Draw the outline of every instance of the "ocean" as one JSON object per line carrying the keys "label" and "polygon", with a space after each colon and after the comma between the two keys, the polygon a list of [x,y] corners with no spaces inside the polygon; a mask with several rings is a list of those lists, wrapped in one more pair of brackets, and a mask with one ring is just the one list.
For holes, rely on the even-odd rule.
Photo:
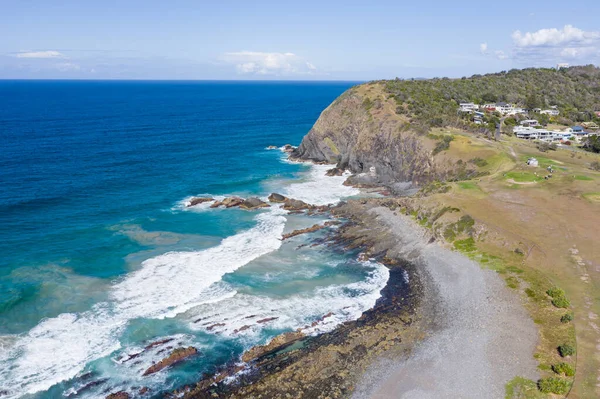
{"label": "ocean", "polygon": [[[266,146],[298,145],[324,108],[354,83],[344,82],[176,82],[108,81],[0,81],[0,356],[0,396],[8,398],[94,398],[125,389],[132,393],[147,386],[149,398],[190,384],[223,365],[239,362],[241,353],[253,345],[265,343],[282,332],[304,328],[307,335],[329,331],[344,321],[355,319],[374,305],[389,276],[386,268],[374,261],[359,262],[355,253],[339,253],[323,245],[306,245],[325,231],[281,241],[281,234],[327,220],[326,216],[291,215],[276,205],[262,210],[212,209],[206,204],[188,208],[185,203],[194,195],[260,197],[276,192],[315,204],[328,204],[359,195],[356,189],[341,185],[346,177],[325,177],[326,166],[288,162],[281,150],[267,150]],[[167,369],[144,377],[144,371],[176,347],[197,347],[198,355]]]}

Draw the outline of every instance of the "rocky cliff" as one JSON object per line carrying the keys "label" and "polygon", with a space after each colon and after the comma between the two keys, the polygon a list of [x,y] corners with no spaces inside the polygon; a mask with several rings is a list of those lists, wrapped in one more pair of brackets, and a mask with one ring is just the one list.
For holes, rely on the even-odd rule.
{"label": "rocky cliff", "polygon": [[418,185],[434,180],[446,178],[454,173],[455,165],[447,156],[434,157],[431,152],[437,142],[425,133],[418,133],[412,127],[409,118],[396,112],[396,102],[387,96],[382,83],[374,82],[353,87],[345,92],[324,110],[310,131],[304,138],[299,146],[292,154],[293,158],[323,162],[328,162],[349,170],[356,175],[350,181],[357,184],[380,184],[389,185],[408,182]]}

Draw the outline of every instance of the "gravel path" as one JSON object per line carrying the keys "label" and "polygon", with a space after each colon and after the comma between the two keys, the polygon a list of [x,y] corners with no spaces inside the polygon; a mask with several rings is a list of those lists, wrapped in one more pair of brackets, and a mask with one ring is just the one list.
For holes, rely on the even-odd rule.
{"label": "gravel path", "polygon": [[428,244],[424,233],[416,235],[414,222],[403,216],[397,216],[387,208],[376,208],[371,211],[377,214],[379,221],[391,227],[398,241],[394,251],[416,264],[422,271],[426,286],[424,310],[431,332],[406,360],[382,359],[371,367],[357,386],[353,397],[358,399],[367,398],[380,399],[395,398],[504,398],[506,383],[517,375],[537,380],[536,362],[533,356],[537,341],[537,329],[520,303],[519,297],[506,286],[504,281],[493,271],[480,269],[479,265],[460,254],[443,248],[435,244]]}

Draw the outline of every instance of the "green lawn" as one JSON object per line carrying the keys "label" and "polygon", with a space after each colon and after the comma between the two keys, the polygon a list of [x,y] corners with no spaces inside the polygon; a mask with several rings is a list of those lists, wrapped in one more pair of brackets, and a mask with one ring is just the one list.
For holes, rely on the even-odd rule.
{"label": "green lawn", "polygon": [[512,171],[507,173],[506,172],[505,177],[508,179],[512,179],[516,182],[522,183],[525,182],[533,182],[543,180],[543,178],[539,176],[537,176],[530,172],[520,171]]}

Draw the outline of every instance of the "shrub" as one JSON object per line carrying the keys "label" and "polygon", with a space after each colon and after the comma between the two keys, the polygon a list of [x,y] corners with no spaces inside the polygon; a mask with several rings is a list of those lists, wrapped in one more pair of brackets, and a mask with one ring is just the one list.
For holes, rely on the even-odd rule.
{"label": "shrub", "polygon": [[541,152],[546,152],[550,149],[550,145],[546,142],[539,142],[537,145],[538,150]]}
{"label": "shrub", "polygon": [[549,289],[546,292],[549,296],[553,298],[552,303],[555,307],[560,308],[568,308],[570,305],[570,303],[566,297],[564,292],[561,288],[553,287]]}
{"label": "shrub", "polygon": [[567,323],[573,320],[573,314],[571,313],[566,313],[568,314],[563,315],[560,320],[562,324],[563,323]]}
{"label": "shrub", "polygon": [[450,142],[454,140],[454,137],[450,135],[444,135],[441,140],[442,141],[438,142],[432,153],[434,155],[435,155],[443,151],[448,150],[450,146]]}
{"label": "shrub", "polygon": [[560,297],[552,299],[552,303],[555,307],[560,308],[567,308],[570,306],[570,302],[563,296],[564,297]]}
{"label": "shrub", "polygon": [[567,363],[562,362],[551,366],[552,370],[557,374],[563,374],[566,376],[571,377],[569,376],[574,376],[575,372],[574,368],[569,364]]}
{"label": "shrub", "polygon": [[591,169],[596,171],[600,171],[600,162],[596,161],[592,161],[594,162],[591,162],[590,167]]}
{"label": "shrub", "polygon": [[563,290],[557,287],[552,287],[546,291],[547,294],[553,298],[564,296],[565,294]]}
{"label": "shrub", "polygon": [[565,357],[574,355],[575,353],[575,349],[572,345],[566,344],[562,344],[564,345],[561,345],[557,348],[559,353],[561,357]]}
{"label": "shrub", "polygon": [[560,378],[552,377],[547,378],[543,378],[538,381],[538,387],[541,392],[546,393],[563,394],[567,393],[570,385],[568,381]]}
{"label": "shrub", "polygon": [[[474,164],[479,167],[483,167],[487,165],[488,163],[487,161],[479,157],[477,157],[470,160],[469,161],[469,162]],[[600,163],[599,165],[599,170],[600,168]]]}

